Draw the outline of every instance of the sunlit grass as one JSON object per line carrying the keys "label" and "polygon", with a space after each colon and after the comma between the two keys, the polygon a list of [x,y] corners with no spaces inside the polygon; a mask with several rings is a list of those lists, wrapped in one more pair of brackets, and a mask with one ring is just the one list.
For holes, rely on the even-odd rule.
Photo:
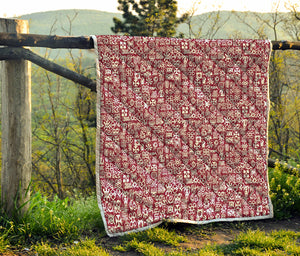
{"label": "sunlit grass", "polygon": [[[299,255],[300,251],[300,246],[297,240],[300,236],[300,232],[287,231],[283,230],[278,231],[274,231],[268,234],[262,231],[258,230],[248,230],[247,232],[239,234],[232,244],[234,248],[231,253],[233,255],[295,255]],[[224,252],[226,252],[226,248],[224,248]]]}
{"label": "sunlit grass", "polygon": [[146,231],[135,233],[131,233],[127,235],[122,239],[127,240],[137,239],[138,241],[155,242],[173,246],[177,246],[182,242],[188,241],[187,240],[187,238],[181,235],[177,234],[174,230],[170,231],[164,228],[158,227],[155,228],[146,230]]}
{"label": "sunlit grass", "polygon": [[9,243],[8,242],[6,238],[2,235],[2,237],[0,234],[0,254],[6,251],[7,248]]}
{"label": "sunlit grass", "polygon": [[94,240],[93,240],[88,239],[73,245],[65,247],[59,246],[60,247],[51,246],[50,244],[41,242],[35,245],[34,248],[38,255],[43,256],[109,256],[109,255],[103,248],[96,245]]}
{"label": "sunlit grass", "polygon": [[141,253],[145,255],[164,255],[163,250],[155,247],[152,243],[158,243],[173,246],[179,246],[180,243],[187,241],[186,237],[179,235],[174,231],[169,231],[166,229],[158,227],[141,232],[135,233],[131,233],[123,237],[123,244],[114,247],[115,250],[122,251],[127,251],[134,250]]}
{"label": "sunlit grass", "polygon": [[82,196],[71,199],[60,199],[56,197],[51,200],[37,192],[36,194],[32,196],[29,210],[23,219],[17,221],[0,215],[0,226],[2,226],[2,231],[0,228],[0,237],[5,234],[10,243],[25,243],[31,241],[41,241],[42,239],[46,239],[64,242],[69,242],[77,238],[83,234],[95,234],[99,237],[104,235],[105,233],[97,202],[96,196],[94,195],[87,197]]}
{"label": "sunlit grass", "polygon": [[[300,246],[298,240],[300,237],[300,232],[286,231],[285,230],[275,231],[268,233],[258,230],[253,230],[249,229],[248,231],[240,233],[230,244],[222,245],[208,245],[201,249],[191,251],[187,249],[183,250],[180,247],[180,243],[176,243],[178,247],[174,247],[174,244],[168,244],[172,245],[171,250],[165,251],[158,245],[162,243],[167,244],[168,239],[161,238],[159,239],[151,239],[148,231],[141,232],[127,237],[126,242],[113,248],[116,250],[125,252],[128,251],[135,251],[147,256],[157,255],[170,256],[183,256],[187,255],[198,256],[202,255],[209,256],[231,256],[239,256],[250,255],[254,256],[259,255],[259,256],[284,255],[300,255]],[[150,233],[156,234],[154,233],[162,231],[153,229]],[[162,237],[167,237],[167,230],[164,230],[165,235]],[[179,241],[185,240],[185,238]]]}

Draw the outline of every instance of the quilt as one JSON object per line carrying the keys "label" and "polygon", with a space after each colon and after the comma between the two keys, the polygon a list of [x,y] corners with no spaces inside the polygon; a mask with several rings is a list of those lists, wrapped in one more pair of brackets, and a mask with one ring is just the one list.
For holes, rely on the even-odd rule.
{"label": "quilt", "polygon": [[96,166],[97,198],[106,230],[109,236],[116,236],[153,227],[164,221],[171,221],[200,224],[218,221],[250,220],[270,218],[273,214],[269,192],[267,168],[268,141],[267,137],[269,104],[268,93],[268,72],[271,42],[267,40],[215,40],[113,36],[93,36],[97,53],[98,82],[97,93],[98,97]]}

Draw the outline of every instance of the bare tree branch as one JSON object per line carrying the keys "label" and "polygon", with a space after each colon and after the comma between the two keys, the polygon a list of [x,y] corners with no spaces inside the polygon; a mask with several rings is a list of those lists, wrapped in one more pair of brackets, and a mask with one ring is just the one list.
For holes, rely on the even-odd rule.
{"label": "bare tree branch", "polygon": [[296,9],[296,6],[292,6],[292,10],[296,19],[299,20],[300,20],[300,17]]}

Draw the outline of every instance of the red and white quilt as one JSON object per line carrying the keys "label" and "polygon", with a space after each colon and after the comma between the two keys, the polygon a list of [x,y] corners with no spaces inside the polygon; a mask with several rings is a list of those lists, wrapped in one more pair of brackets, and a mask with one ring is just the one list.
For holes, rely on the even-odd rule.
{"label": "red and white quilt", "polygon": [[98,92],[97,149],[96,172],[98,201],[108,236],[120,235],[133,231],[138,231],[158,225],[163,221],[174,221],[199,224],[217,221],[227,221],[272,218],[272,206],[269,195],[267,168],[267,137],[269,102],[268,97],[268,71],[271,42],[266,40],[209,40],[113,36],[94,36],[95,46],[98,52]]}

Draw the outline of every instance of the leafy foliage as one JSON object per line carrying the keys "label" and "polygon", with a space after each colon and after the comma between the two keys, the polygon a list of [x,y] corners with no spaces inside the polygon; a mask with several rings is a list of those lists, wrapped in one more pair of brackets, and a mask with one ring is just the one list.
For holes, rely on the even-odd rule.
{"label": "leafy foliage", "polygon": [[118,10],[123,11],[123,17],[124,21],[115,17],[113,18],[114,26],[111,30],[115,33],[124,33],[128,35],[135,36],[150,36],[169,37],[173,37],[176,33],[176,28],[178,24],[184,22],[187,18],[187,14],[183,15],[181,18],[177,18],[177,0],[142,0],[138,1],[134,0],[118,0],[119,5]]}
{"label": "leafy foliage", "polygon": [[269,173],[270,187],[270,195],[274,209],[274,213],[275,217],[281,219],[290,217],[294,215],[299,214],[300,210],[300,178],[296,176],[285,173],[284,170],[285,167],[277,162],[274,169],[270,169]]}

